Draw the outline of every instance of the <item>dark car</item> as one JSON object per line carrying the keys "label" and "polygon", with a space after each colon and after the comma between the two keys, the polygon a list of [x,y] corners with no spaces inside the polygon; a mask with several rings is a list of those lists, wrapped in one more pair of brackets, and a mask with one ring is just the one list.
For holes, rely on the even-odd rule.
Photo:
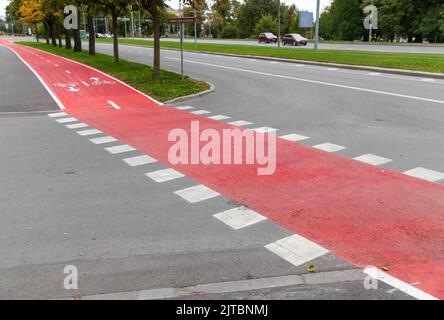
{"label": "dark car", "polygon": [[282,37],[282,44],[285,45],[292,45],[294,46],[299,45],[303,45],[303,46],[307,45],[307,42],[308,40],[299,34],[287,34]]}
{"label": "dark car", "polygon": [[259,43],[263,43],[261,42],[268,43],[277,43],[277,36],[272,33],[261,33],[258,37],[258,39]]}

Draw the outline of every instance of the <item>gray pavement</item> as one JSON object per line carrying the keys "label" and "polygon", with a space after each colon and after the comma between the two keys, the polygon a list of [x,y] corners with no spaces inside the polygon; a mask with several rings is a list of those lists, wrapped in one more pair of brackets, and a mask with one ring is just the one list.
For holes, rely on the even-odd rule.
{"label": "gray pavement", "polygon": [[[219,197],[197,204],[188,204],[174,194],[176,190],[195,185],[191,179],[183,178],[158,185],[143,174],[164,167],[157,163],[132,168],[123,162],[123,158],[138,155],[136,151],[119,155],[111,155],[103,148],[118,144],[94,145],[85,137],[48,117],[46,113],[56,109],[55,104],[34,75],[8,50],[0,48],[0,61],[7,61],[7,73],[3,73],[0,83],[0,91],[3,95],[8,91],[6,103],[0,105],[0,175],[2,179],[0,186],[0,243],[0,299],[45,299],[129,292],[166,288],[182,288],[215,283],[307,274],[306,266],[313,263],[323,280],[318,283],[304,283],[251,290],[240,289],[229,294],[203,295],[202,298],[212,298],[369,299],[403,299],[409,296],[382,284],[375,290],[365,290],[362,280],[345,277],[354,267],[329,253],[296,267],[265,249],[264,245],[291,234],[268,220],[238,231],[230,228],[212,216],[217,213],[237,206],[228,199]],[[298,112],[287,105],[273,104],[277,92],[272,92],[265,98],[266,93],[285,85],[262,82],[268,80],[252,77],[249,82],[258,84],[257,89],[244,86],[245,95],[239,95],[242,88],[233,88],[248,79],[243,73],[235,74],[211,70],[213,80],[218,86],[218,93],[193,102],[211,110],[231,113],[233,117],[249,116],[258,122],[271,120],[269,113],[279,108],[286,112]],[[64,277],[63,270],[66,265],[76,265],[80,272],[79,290],[71,291],[60,288]],[[127,47],[122,52],[125,57],[142,60],[150,56],[145,49]],[[164,59],[169,69],[174,69],[178,61]],[[26,90],[15,84],[19,71],[21,83],[26,83]],[[195,67],[195,75],[206,72],[206,67]],[[221,95],[229,92],[235,95],[224,100]],[[291,118],[287,125],[288,129],[296,127]],[[33,101],[39,101],[38,108],[31,108]],[[263,98],[263,103],[257,104],[254,97]],[[230,81],[224,86],[218,82],[227,80],[228,75]],[[100,50],[105,52],[110,49],[101,45]],[[141,57],[137,58],[137,50],[141,51]],[[233,104],[235,98],[241,99]]]}

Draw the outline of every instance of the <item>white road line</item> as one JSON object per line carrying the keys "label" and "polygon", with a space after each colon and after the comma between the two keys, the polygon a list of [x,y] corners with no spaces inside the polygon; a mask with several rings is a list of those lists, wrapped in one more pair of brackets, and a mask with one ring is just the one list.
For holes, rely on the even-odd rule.
{"label": "white road line", "polygon": [[444,173],[432,170],[427,169],[420,167],[418,167],[404,172],[404,174],[421,179],[431,182],[435,182],[444,179]]}
{"label": "white road line", "polygon": [[355,160],[372,165],[377,166],[388,163],[393,161],[394,160],[382,157],[372,154],[365,154],[354,158]]}
{"label": "white road line", "polygon": [[328,68],[329,71],[338,71],[338,68]]}
{"label": "white road line", "polygon": [[114,109],[119,110],[121,109],[121,107],[111,100],[109,100],[106,102],[114,108]]}
{"label": "white road line", "polygon": [[219,196],[219,193],[218,193],[207,187],[203,185],[199,185],[176,191],[174,193],[181,197],[185,200],[191,203],[195,203],[213,198]]}
{"label": "white road line", "polygon": [[253,123],[246,121],[242,120],[238,120],[238,121],[229,122],[228,124],[236,126],[243,126],[250,125]]}
{"label": "white road line", "polygon": [[76,129],[89,127],[87,124],[83,123],[76,123],[74,124],[70,124],[65,126],[69,129]]}
{"label": "white road line", "polygon": [[54,64],[55,67],[59,67],[59,65],[58,64]]}
{"label": "white road line", "polygon": [[275,134],[278,130],[279,129],[268,127],[261,127],[253,129],[253,130],[257,132],[271,134]]}
{"label": "white road line", "polygon": [[94,129],[87,129],[89,130],[85,130],[79,131],[76,133],[82,136],[88,136],[97,134],[101,134],[102,132],[100,130]]}
{"label": "white road line", "polygon": [[430,78],[422,78],[421,80],[425,82],[436,82],[436,79]]}
{"label": "white road line", "polygon": [[46,60],[46,62],[50,63],[51,61],[50,60]]}
{"label": "white road line", "polygon": [[197,115],[209,114],[210,112],[206,110],[197,110],[195,111],[191,111],[190,113]]}
{"label": "white road line", "polygon": [[322,144],[321,144],[313,146],[313,148],[314,148],[328,152],[336,152],[347,148],[339,145],[338,145],[330,143],[324,143]]}
{"label": "white road line", "polygon": [[[189,60],[185,60],[186,62],[191,63],[204,65],[211,66],[217,68],[233,70],[243,72],[260,75],[279,78],[309,83],[346,89],[358,91],[378,94],[421,101],[429,102],[433,103],[444,104],[444,100],[433,99],[422,97],[408,95],[385,91],[369,89],[366,88],[350,86],[327,82],[307,79],[295,77],[276,74],[258,71],[246,69],[227,66],[197,61]],[[175,60],[181,60],[178,58],[169,58]]]}
{"label": "white road line", "polygon": [[120,145],[116,146],[110,147],[105,148],[105,150],[112,154],[118,154],[128,152],[135,151],[136,149],[128,145]]}
{"label": "white road line", "polygon": [[82,81],[81,81],[84,86],[88,87],[91,85],[87,83],[88,82]]}
{"label": "white road line", "polygon": [[266,218],[258,213],[245,207],[241,206],[241,207],[236,208],[215,214],[214,217],[228,225],[234,229],[237,230],[260,222],[266,220]]}
{"label": "white road line", "polygon": [[47,115],[51,118],[61,117],[63,116],[67,116],[69,115],[64,112],[58,112],[56,113],[51,113]]}
{"label": "white road line", "polygon": [[309,240],[301,236],[295,234],[272,243],[265,246],[265,248],[269,250],[292,264],[298,266],[317,258],[329,252],[328,250]]}
{"label": "white road line", "polygon": [[297,134],[290,134],[286,135],[280,136],[280,138],[290,141],[295,142],[304,140],[309,139],[309,137]]}
{"label": "white road line", "polygon": [[381,281],[419,300],[438,300],[437,298],[396,278],[374,267],[364,269],[364,273],[368,274],[374,279]]}
{"label": "white road line", "polygon": [[73,117],[69,117],[67,118],[57,119],[55,120],[59,123],[67,123],[75,122],[79,121],[75,118]]}
{"label": "white road line", "polygon": [[109,143],[117,141],[118,140],[113,137],[109,136],[106,136],[102,137],[90,139],[91,142],[95,144],[102,144]]}
{"label": "white road line", "polygon": [[124,162],[133,167],[149,164],[157,162],[157,160],[149,156],[145,155],[139,155],[141,156],[136,156],[124,159],[123,160]]}
{"label": "white road line", "polygon": [[368,73],[372,76],[380,76],[381,74],[382,73],[374,72],[373,72]]}
{"label": "white road line", "polygon": [[145,175],[155,181],[159,183],[165,182],[184,177],[185,176],[181,173],[173,169],[169,168],[167,169],[157,170],[157,171],[146,173]]}
{"label": "white road line", "polygon": [[174,108],[181,110],[185,110],[194,109],[194,107],[188,106],[179,106]]}
{"label": "white road line", "polygon": [[65,71],[67,74],[71,74],[71,72],[69,70],[65,70]]}
{"label": "white road line", "polygon": [[210,116],[207,118],[214,120],[223,120],[230,119],[231,117],[223,115],[213,115],[215,116]]}

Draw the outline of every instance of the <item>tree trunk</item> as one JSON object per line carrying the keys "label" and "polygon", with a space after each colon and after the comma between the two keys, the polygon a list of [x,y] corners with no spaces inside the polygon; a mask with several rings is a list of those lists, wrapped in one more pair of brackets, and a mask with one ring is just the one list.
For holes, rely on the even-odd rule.
{"label": "tree trunk", "polygon": [[160,17],[157,5],[156,6],[156,1],[151,1],[151,12],[153,20],[154,45],[154,50],[153,71],[153,76],[156,77],[160,76]]}
{"label": "tree trunk", "polygon": [[51,25],[51,42],[53,46],[57,46],[56,35],[56,23],[54,20]]}
{"label": "tree trunk", "polygon": [[33,25],[35,26],[36,38],[38,44],[39,42],[39,37],[37,24]]}
{"label": "tree trunk", "polygon": [[91,55],[95,55],[95,34],[93,16],[89,14],[88,13],[87,20],[88,27],[89,43],[89,54]]}
{"label": "tree trunk", "polygon": [[70,35],[70,31],[66,29],[65,30],[65,48],[68,49],[72,49],[71,39]]}
{"label": "tree trunk", "polygon": [[59,20],[57,23],[57,33],[59,45],[60,49],[61,48],[63,47],[62,40],[62,32],[60,22]]}
{"label": "tree trunk", "polygon": [[111,10],[112,20],[113,41],[114,58],[114,62],[117,63],[120,61],[119,55],[118,38],[118,29],[117,25],[118,25],[117,17],[117,13],[116,8],[112,8]]}
{"label": "tree trunk", "polygon": [[[74,41],[74,47],[73,51],[76,52],[80,52],[82,51],[82,47],[80,33],[80,28],[79,30],[80,24],[80,14],[77,16],[78,22],[78,27],[77,29],[73,29]],[[78,11],[80,12],[80,10]]]}

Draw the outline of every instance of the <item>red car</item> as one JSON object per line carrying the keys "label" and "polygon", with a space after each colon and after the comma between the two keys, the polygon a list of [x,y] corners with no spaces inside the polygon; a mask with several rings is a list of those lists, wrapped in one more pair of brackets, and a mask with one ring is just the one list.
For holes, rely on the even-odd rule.
{"label": "red car", "polygon": [[301,45],[306,46],[308,40],[299,34],[285,34],[282,38],[282,44],[285,45],[294,45],[292,46]]}
{"label": "red car", "polygon": [[258,37],[258,42],[260,43],[264,42],[265,43],[277,43],[277,36],[276,36],[272,33],[261,33]]}

